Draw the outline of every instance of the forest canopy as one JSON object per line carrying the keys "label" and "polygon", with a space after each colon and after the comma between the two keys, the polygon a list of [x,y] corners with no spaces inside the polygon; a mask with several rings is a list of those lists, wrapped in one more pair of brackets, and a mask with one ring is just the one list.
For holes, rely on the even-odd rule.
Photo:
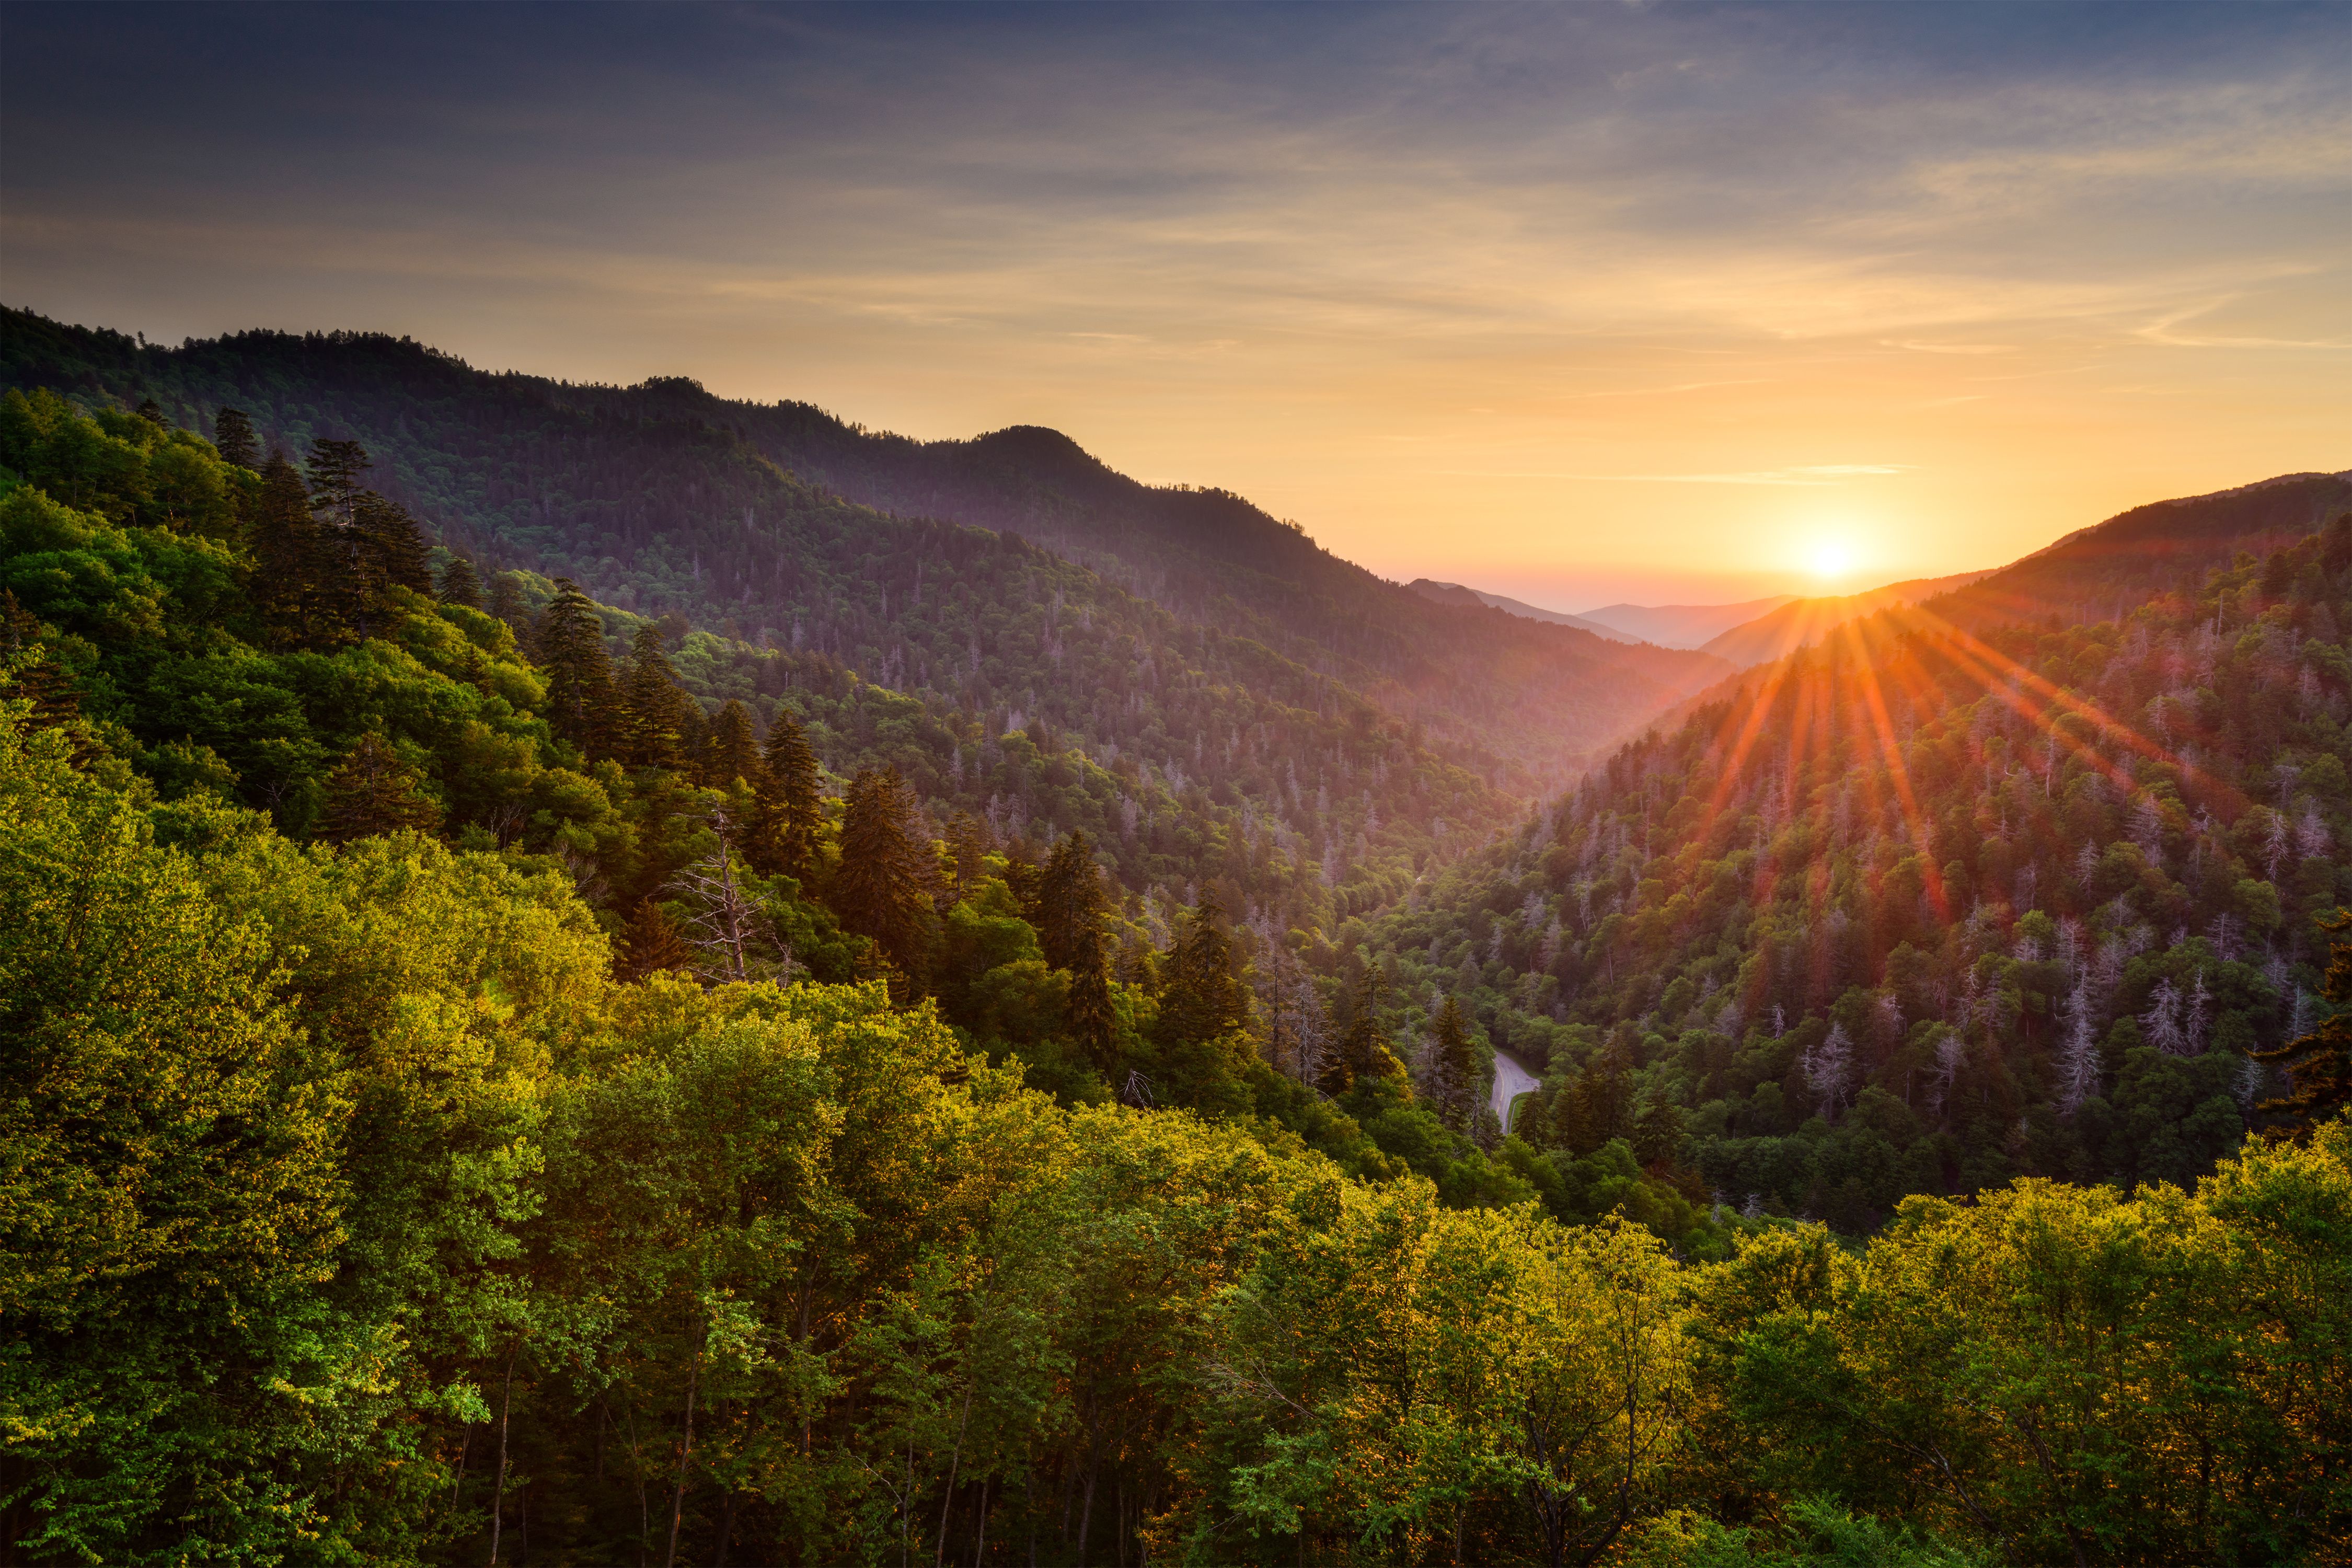
{"label": "forest canopy", "polygon": [[[2345,1539],[2352,1136],[2343,1117],[2352,960],[2342,929],[2352,519],[2229,564],[2117,621],[1965,629],[1919,611],[1860,624],[1636,740],[1512,831],[1493,787],[1315,670],[1192,627],[1019,539],[881,518],[803,491],[804,521],[911,543],[892,567],[948,640],[866,643],[876,680],[824,646],[768,647],[596,600],[576,581],[482,562],[373,482],[377,454],[338,435],[279,451],[231,405],[193,428],[41,390],[0,395],[0,997],[6,1012],[0,1531],[35,1562],[1015,1562],[2269,1563],[2322,1559]],[[1093,672],[1088,740],[995,706],[1066,661]],[[1498,1049],[1538,1081],[1498,1102]]]}

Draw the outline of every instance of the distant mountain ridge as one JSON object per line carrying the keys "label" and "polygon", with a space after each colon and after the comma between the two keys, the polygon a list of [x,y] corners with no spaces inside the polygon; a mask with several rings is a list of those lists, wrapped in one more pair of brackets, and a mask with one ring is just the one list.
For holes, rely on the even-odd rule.
{"label": "distant mountain ridge", "polygon": [[1917,603],[1962,588],[1993,574],[1994,568],[1980,571],[1903,582],[1850,595],[1801,598],[1726,632],[1704,645],[1704,649],[1742,668],[1767,662],[1817,642],[1833,628],[1882,609]]}
{"label": "distant mountain ridge", "polygon": [[1602,623],[1570,614],[1542,608],[1510,597],[1491,594],[1459,584],[1420,578],[1406,585],[1412,591],[1437,603],[1494,608],[1525,618],[1579,628],[1614,642],[1640,645],[1647,640]]}
{"label": "distant mountain ridge", "polygon": [[1580,618],[1612,626],[1628,635],[1664,647],[1698,648],[1717,636],[1793,602],[1795,595],[1781,595],[1727,605],[1646,606],[1621,603],[1581,613]]}
{"label": "distant mountain ridge", "polygon": [[1583,629],[1438,604],[1339,558],[1241,497],[1221,489],[1146,485],[1113,471],[1061,432],[1019,426],[967,440],[924,442],[864,429],[803,403],[760,405],[719,399],[688,378],[657,378],[625,389],[477,371],[454,356],[384,334],[246,332],[171,349],[12,310],[0,311],[0,382],[129,402],[153,397],[170,419],[195,429],[224,402],[247,409],[266,440],[301,447],[315,435],[360,439],[377,458],[385,490],[491,562],[573,576],[603,597],[650,613],[671,612],[752,641],[804,622],[810,634],[858,641],[884,624],[883,601],[836,628],[837,607],[808,598],[775,563],[774,507],[761,510],[745,465],[765,465],[880,513],[976,526],[1034,542],[1202,630],[1253,644],[1357,692],[1505,794],[1526,799],[1564,783],[1598,752],[1727,672],[1724,664],[1696,651],[1625,644]]}

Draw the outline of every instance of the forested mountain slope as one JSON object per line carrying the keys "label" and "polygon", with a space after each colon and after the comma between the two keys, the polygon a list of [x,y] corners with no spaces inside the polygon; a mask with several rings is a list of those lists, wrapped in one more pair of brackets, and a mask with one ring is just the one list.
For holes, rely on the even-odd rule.
{"label": "forested mountain slope", "polygon": [[[960,521],[1041,542],[1227,647],[1254,642],[1373,701],[1498,787],[1525,795],[1559,784],[1592,752],[1723,674],[1721,665],[1692,653],[1613,645],[1584,632],[1439,605],[1330,555],[1300,532],[1225,491],[1147,487],[1110,471],[1057,433],[1024,427],[962,442],[922,443],[862,431],[803,405],[755,405],[718,400],[686,380],[617,389],[483,374],[416,344],[377,336],[250,333],[168,350],[10,310],[0,317],[0,372],[10,384],[105,395],[128,405],[151,397],[185,428],[223,404],[246,410],[268,442],[299,449],[316,435],[361,440],[378,459],[380,487],[462,545],[499,563],[575,578],[607,601],[655,616],[668,610],[748,641],[815,647],[891,685],[910,687],[956,663],[961,650],[922,642],[922,524],[884,525],[909,516]],[[1049,681],[1026,712],[1057,701]]]}
{"label": "forested mountain slope", "polygon": [[[1672,732],[1646,737],[1489,852],[1444,869],[1496,795],[1325,675],[1192,626],[1018,537],[877,515],[799,486],[737,441],[667,425],[677,483],[770,510],[765,557],[831,618],[774,649],[686,624],[696,571],[648,580],[633,611],[441,549],[343,436],[274,458],[227,406],[199,411],[218,447],[158,403],[0,394],[0,1554],[36,1561],[707,1563],[1454,1561],[1668,1567],[2305,1562],[2345,1536],[2352,1192],[2345,1122],[2352,945],[2320,980],[2313,913],[2345,897],[2352,519],[2102,626],[1846,629]],[[1486,1037],[1547,1068],[1513,1138],[1478,1114]],[[2261,1108],[2274,1047],[2309,1023],[2290,1114]],[[2240,1143],[2248,1112],[2302,1141]]]}
{"label": "forested mountain slope", "polygon": [[1509,842],[1371,925],[1358,951],[1432,1012],[1440,994],[1474,1012],[1490,1036],[1550,1073],[1547,1091],[1514,1128],[1580,1152],[1650,1127],[1648,1159],[1683,1163],[1695,1187],[1867,1228],[1907,1191],[1967,1191],[2026,1173],[2121,1182],[2189,1178],[2234,1142],[2280,1081],[2252,1053],[2273,1051],[2325,1017],[2323,918],[2352,900],[2352,516],[2139,606],[2124,622],[1962,632],[1924,616],[1855,623],[1627,748]]}
{"label": "forested mountain slope", "polygon": [[1056,1104],[878,987],[614,979],[604,938],[563,877],[404,830],[305,850],[206,793],[165,805],[105,759],[75,766],[73,732],[15,693],[0,698],[0,992],[9,1029],[0,1184],[8,1442],[0,1539],[12,1557],[154,1568],[191,1562],[705,1563],[969,1563],[1081,1568],[1126,1562],[1622,1563],[1628,1568],[1861,1563],[1947,1568],[2102,1559],[2153,1565],[2310,1562],[2342,1536],[2352,1216],[2352,1150],[2340,1120],[2303,1145],[2249,1146],[2191,1193],[2022,1184],[1969,1205],[1915,1199],[1885,1235],[1849,1251],[1816,1227],[1748,1222],[1736,1259],[1690,1263],[1632,1225],[1562,1226],[1528,1208],[1447,1209],[1423,1182],[1362,1182],[1238,1119]]}
{"label": "forested mountain slope", "polygon": [[2134,606],[2158,595],[2192,593],[2210,570],[2228,564],[2241,550],[2264,556],[2315,531],[2322,522],[2352,506],[2352,473],[2284,476],[2227,491],[2139,506],[2080,531],[1930,604],[1937,618],[1971,631],[2008,621],[2039,621],[2053,616],[2069,622],[2091,622],[2127,616]]}

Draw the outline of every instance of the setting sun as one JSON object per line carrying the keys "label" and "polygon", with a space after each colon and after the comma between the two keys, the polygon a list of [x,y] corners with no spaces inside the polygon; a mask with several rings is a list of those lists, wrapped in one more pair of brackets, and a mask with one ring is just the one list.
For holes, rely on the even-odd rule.
{"label": "setting sun", "polygon": [[1854,568],[1854,552],[1849,545],[1840,541],[1824,541],[1812,545],[1808,557],[1808,569],[1814,577],[1824,582],[1831,582],[1848,576]]}

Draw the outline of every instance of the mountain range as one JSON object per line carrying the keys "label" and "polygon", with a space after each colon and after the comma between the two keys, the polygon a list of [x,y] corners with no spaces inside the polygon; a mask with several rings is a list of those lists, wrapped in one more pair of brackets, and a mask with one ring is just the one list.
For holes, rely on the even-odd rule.
{"label": "mountain range", "polygon": [[1764,1562],[1668,1508],[1785,1509],[1851,1561],[1976,1562],[1879,1517],[1985,1534],[2018,1561],[2295,1561],[2343,1510],[2307,1457],[2341,1435],[2344,1152],[2352,952],[2329,943],[2352,875],[2352,476],[2308,473],[2127,511],[1991,574],[1769,606],[1685,606],[1642,625],[1765,660],[1615,640],[1440,583],[1386,584],[1233,495],[1129,481],[1049,430],[920,444],[670,380],[619,390],[493,374],[385,337],[257,334],[173,348],[0,316],[0,942],[15,1310],[11,1533],[93,1562],[178,1562],[223,1543],[358,1562],[625,1556],[722,1562],[935,1556],[1081,1563],[1151,1552],[1267,1563],[1356,1557],[1396,1520],[1388,1477],[1422,1488],[1409,1555],[1552,1562],[1597,1557],[1637,1521],[1617,1455],[1655,1453],[1634,1563]]}

